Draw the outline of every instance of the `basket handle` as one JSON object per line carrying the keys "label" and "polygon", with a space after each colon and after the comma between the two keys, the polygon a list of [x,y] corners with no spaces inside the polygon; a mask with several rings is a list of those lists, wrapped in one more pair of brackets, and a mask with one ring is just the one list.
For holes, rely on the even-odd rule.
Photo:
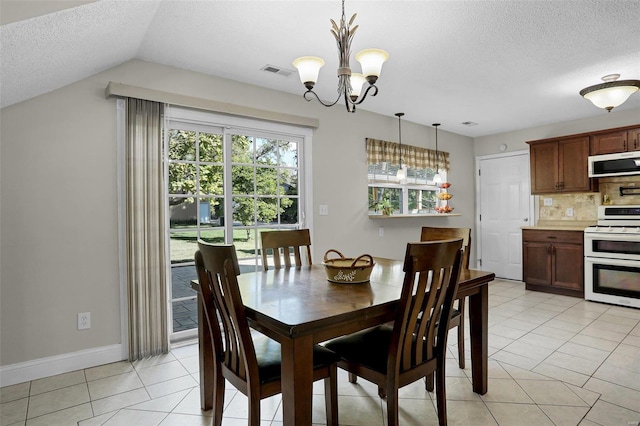
{"label": "basket handle", "polygon": [[352,268],[356,267],[357,262],[361,259],[366,258],[368,259],[370,265],[373,265],[374,263],[372,256],[368,254],[363,254],[361,255],[355,259],[354,260],[351,266]]}
{"label": "basket handle", "polygon": [[337,254],[339,257],[339,259],[345,259],[345,258],[342,253],[334,249],[330,249],[326,251],[324,257],[324,261],[326,262],[331,259],[328,258],[328,254],[332,252]]}

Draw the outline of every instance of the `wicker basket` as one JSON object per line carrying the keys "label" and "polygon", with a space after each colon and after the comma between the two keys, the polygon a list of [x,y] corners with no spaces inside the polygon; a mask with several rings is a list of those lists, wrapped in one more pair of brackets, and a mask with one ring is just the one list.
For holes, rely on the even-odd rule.
{"label": "wicker basket", "polygon": [[[330,248],[325,254],[323,263],[327,276],[328,281],[336,283],[350,283],[348,284],[364,283],[369,281],[371,272],[375,264],[371,255],[364,254],[356,258],[346,258],[338,251]],[[339,258],[328,259],[331,252],[337,254]]]}

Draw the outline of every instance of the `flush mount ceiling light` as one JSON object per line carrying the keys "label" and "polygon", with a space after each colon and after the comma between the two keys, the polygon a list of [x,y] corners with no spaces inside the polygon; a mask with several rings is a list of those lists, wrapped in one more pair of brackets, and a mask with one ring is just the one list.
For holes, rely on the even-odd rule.
{"label": "flush mount ceiling light", "polygon": [[[331,32],[334,36],[338,45],[339,66],[337,71],[338,79],[338,98],[332,103],[324,103],[312,89],[317,81],[320,68],[325,64],[324,60],[318,57],[310,56],[300,57],[293,61],[293,65],[298,70],[301,81],[307,90],[302,96],[308,101],[313,100],[307,96],[312,94],[323,106],[330,107],[334,105],[343,97],[348,112],[355,112],[356,106],[362,103],[372,89],[371,96],[375,96],[379,90],[375,84],[380,74],[382,66],[389,56],[386,51],[379,49],[365,49],[356,54],[356,60],[361,63],[362,73],[352,73],[350,66],[351,44],[354,35],[359,25],[351,26],[357,17],[355,13],[346,24],[344,5],[344,0],[342,0],[342,15],[339,28],[334,20],[330,19],[332,26]],[[360,96],[365,80],[369,85],[364,94]]]}
{"label": "flush mount ceiling light", "polygon": [[397,113],[394,115],[398,117],[399,139],[399,166],[396,177],[400,181],[406,180],[407,172],[406,167],[402,163],[402,154],[401,131],[401,118],[405,113]]}
{"label": "flush mount ceiling light", "polygon": [[637,92],[640,88],[640,80],[617,80],[621,74],[611,74],[606,76],[602,77],[603,83],[587,87],[579,91],[580,95],[589,100],[597,107],[605,109],[609,112],[615,107],[619,106],[627,100],[631,94]]}

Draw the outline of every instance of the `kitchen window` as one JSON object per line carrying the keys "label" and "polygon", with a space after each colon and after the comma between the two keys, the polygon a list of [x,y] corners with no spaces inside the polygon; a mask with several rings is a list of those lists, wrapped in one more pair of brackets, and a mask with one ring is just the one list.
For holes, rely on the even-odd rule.
{"label": "kitchen window", "polygon": [[435,151],[403,144],[402,149],[402,156],[403,164],[406,168],[406,179],[399,179],[397,175],[399,169],[400,153],[400,144],[372,139],[367,139],[368,175],[368,193],[369,215],[410,215],[435,214],[438,203],[437,194],[441,189],[433,182],[436,171],[436,164],[440,164],[439,173],[443,182],[447,182],[447,174],[449,157],[448,153],[439,151],[437,162]]}

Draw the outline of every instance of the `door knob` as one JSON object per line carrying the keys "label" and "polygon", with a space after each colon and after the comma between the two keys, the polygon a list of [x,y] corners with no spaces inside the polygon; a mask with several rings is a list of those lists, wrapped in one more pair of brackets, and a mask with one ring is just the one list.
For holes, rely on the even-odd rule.
{"label": "door knob", "polygon": [[528,218],[524,218],[523,220],[524,222],[528,222]]}

